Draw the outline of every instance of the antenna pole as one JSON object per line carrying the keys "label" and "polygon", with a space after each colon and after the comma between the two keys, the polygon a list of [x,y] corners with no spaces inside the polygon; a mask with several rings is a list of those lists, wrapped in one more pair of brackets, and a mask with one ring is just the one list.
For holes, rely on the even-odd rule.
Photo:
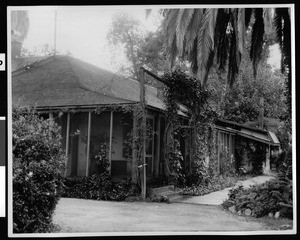
{"label": "antenna pole", "polygon": [[54,33],[54,57],[56,54],[56,41],[57,27],[57,10],[55,10],[55,18]]}

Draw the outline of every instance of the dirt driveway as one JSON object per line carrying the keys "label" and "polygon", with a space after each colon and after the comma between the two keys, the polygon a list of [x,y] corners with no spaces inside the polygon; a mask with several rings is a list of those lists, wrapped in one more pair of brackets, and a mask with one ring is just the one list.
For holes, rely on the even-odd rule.
{"label": "dirt driveway", "polygon": [[262,231],[270,229],[264,224],[245,217],[235,216],[228,212],[222,210],[220,206],[201,205],[182,203],[173,203],[169,204],[163,203],[141,202],[120,202],[100,201],[76,199],[66,198],[62,198],[57,206],[53,221],[61,227],[61,232],[155,232],[170,232],[179,231],[183,232],[190,231],[194,232],[205,231]]}

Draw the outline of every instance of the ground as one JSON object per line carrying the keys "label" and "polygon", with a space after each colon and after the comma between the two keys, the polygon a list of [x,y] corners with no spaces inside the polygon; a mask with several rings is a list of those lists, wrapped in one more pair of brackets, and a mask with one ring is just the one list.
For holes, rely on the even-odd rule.
{"label": "ground", "polygon": [[102,201],[62,198],[57,206],[54,218],[54,223],[60,226],[60,232],[148,232],[182,232],[217,231],[267,231],[274,230],[274,225],[259,221],[253,218],[238,216],[224,210],[220,206],[208,205],[203,205],[187,203],[173,203],[135,202],[120,202]]}

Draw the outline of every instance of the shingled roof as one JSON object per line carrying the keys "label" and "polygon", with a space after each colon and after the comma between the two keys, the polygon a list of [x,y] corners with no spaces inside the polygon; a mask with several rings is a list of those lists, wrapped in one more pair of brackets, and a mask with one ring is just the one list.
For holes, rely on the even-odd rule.
{"label": "shingled roof", "polygon": [[[48,58],[14,71],[12,75],[12,93],[13,103],[21,103],[22,105],[35,106],[38,108],[75,107],[118,104],[131,104],[139,102],[140,92],[139,82],[123,77],[77,59],[67,56],[52,56]],[[165,108],[162,100],[157,95],[157,89],[150,86],[146,86],[146,105],[162,110]]]}

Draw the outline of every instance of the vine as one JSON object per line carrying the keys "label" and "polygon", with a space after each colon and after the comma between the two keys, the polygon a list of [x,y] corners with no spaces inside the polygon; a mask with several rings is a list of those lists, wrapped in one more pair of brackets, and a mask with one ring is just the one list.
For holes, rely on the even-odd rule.
{"label": "vine", "polygon": [[[177,69],[171,73],[166,73],[162,79],[169,83],[164,92],[167,114],[166,114],[168,122],[172,125],[172,131],[170,131],[171,139],[173,139],[173,153],[177,143],[176,141],[176,137],[180,132],[183,123],[187,121],[188,127],[192,129],[192,139],[193,151],[192,156],[193,170],[192,174],[196,181],[199,182],[205,181],[209,176],[208,167],[206,163],[206,158],[215,150],[209,146],[208,141],[215,141],[215,138],[210,136],[213,128],[213,124],[216,114],[210,106],[208,101],[210,97],[210,92],[202,87],[200,83],[197,79],[187,75],[179,69]],[[180,109],[179,103],[185,106],[189,109],[188,116],[188,122],[184,117],[180,117],[178,113]],[[177,164],[177,168],[169,167],[171,176],[179,172],[182,168],[180,164]],[[170,154],[166,153],[166,158],[170,166],[174,160],[169,157],[176,158],[175,154]],[[177,162],[180,162],[180,157],[178,156]]]}

